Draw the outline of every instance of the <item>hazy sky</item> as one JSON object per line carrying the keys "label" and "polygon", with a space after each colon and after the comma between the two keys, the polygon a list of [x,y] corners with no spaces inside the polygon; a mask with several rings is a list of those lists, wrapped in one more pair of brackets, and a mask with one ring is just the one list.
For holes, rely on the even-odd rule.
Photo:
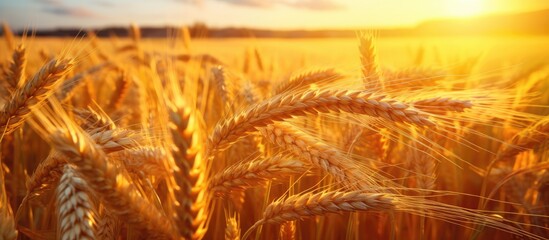
{"label": "hazy sky", "polygon": [[191,24],[195,22],[203,22],[210,26],[222,27],[226,26],[283,29],[317,29],[328,28],[332,29],[362,27],[383,27],[412,26],[424,20],[435,18],[468,16],[489,13],[528,11],[549,8],[549,0],[109,0],[0,0],[0,21],[6,21],[13,29],[32,28],[77,27],[81,28],[113,26],[125,26],[132,22],[145,26],[174,25]]}

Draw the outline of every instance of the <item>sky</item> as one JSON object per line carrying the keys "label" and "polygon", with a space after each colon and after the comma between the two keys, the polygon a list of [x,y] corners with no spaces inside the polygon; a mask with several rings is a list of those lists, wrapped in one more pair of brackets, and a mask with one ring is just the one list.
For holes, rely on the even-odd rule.
{"label": "sky", "polygon": [[90,28],[97,28],[113,26],[126,26],[132,22],[142,26],[188,25],[198,22],[204,23],[212,27],[243,27],[285,30],[298,29],[336,29],[390,27],[409,27],[430,19],[472,16],[497,13],[509,13],[549,9],[549,0],[0,0],[0,21],[6,22],[14,29]]}

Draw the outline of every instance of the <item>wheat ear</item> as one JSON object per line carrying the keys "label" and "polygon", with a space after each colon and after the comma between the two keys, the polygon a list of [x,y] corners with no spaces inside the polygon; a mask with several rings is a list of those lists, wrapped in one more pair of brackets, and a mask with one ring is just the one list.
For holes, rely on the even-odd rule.
{"label": "wheat ear", "polygon": [[3,30],[4,38],[6,41],[7,46],[10,50],[15,48],[15,38],[13,33],[11,29],[7,23],[3,21],[2,26]]}
{"label": "wheat ear", "polygon": [[122,161],[126,169],[130,173],[135,173],[139,174],[142,173],[146,176],[153,176],[157,178],[162,178],[166,177],[167,171],[164,165],[164,161],[168,158],[168,156],[164,148],[155,147],[147,146],[142,146],[129,149],[120,152],[118,156]]}
{"label": "wheat ear", "polygon": [[473,105],[470,100],[462,100],[440,97],[436,97],[434,98],[426,99],[412,102],[412,104],[414,107],[423,111],[435,114],[443,114],[447,112],[462,112],[466,110],[464,109],[471,108]]}
{"label": "wheat ear", "polygon": [[143,136],[139,134],[135,131],[126,129],[118,128],[110,130],[105,130],[102,128],[90,130],[90,138],[97,144],[107,153],[109,153],[123,150],[128,148],[140,146],[146,142]]}
{"label": "wheat ear", "polygon": [[524,151],[530,149],[532,149],[537,146],[541,143],[549,139],[549,116],[546,117],[515,135],[509,142],[502,146],[502,147],[498,154],[498,158],[502,159],[507,158],[511,158]]}
{"label": "wheat ear", "polygon": [[186,107],[183,102],[179,102],[180,106],[175,106],[169,111],[171,136],[174,144],[172,152],[177,168],[175,169],[173,174],[175,182],[178,187],[174,192],[177,203],[176,208],[175,221],[182,236],[188,239],[202,239],[207,228],[206,223],[208,212],[205,193],[206,195],[205,185],[207,180],[206,171],[206,164],[203,159],[204,155],[203,151],[200,119],[199,116],[192,107]]}
{"label": "wheat ear", "polygon": [[236,215],[234,216],[228,217],[226,220],[225,239],[226,240],[240,240],[240,227]]}
{"label": "wheat ear", "polygon": [[87,109],[74,109],[73,112],[74,114],[83,120],[81,127],[86,130],[99,129],[108,130],[112,130],[116,128],[115,124],[106,113],[94,111],[91,107]]}
{"label": "wheat ear", "polygon": [[0,127],[6,134],[10,133],[22,125],[32,110],[34,108],[41,104],[47,97],[53,93],[57,84],[62,77],[66,74],[68,70],[72,68],[72,61],[68,60],[52,60],[45,65],[28,81],[20,88],[17,88],[8,102],[2,111],[0,117]]}
{"label": "wheat ear", "polygon": [[[45,189],[58,180],[62,174],[63,167],[67,162],[66,156],[56,151],[52,151],[45,160],[41,161],[27,183],[27,194],[29,197],[37,191],[41,189]],[[133,131],[119,129],[101,132],[92,136],[92,140],[97,144],[99,144],[103,151],[108,154],[139,146],[139,142],[134,137]]]}
{"label": "wheat ear", "polygon": [[265,159],[260,159],[245,163],[236,164],[215,175],[211,178],[207,189],[218,196],[225,196],[232,191],[242,191],[249,187],[258,186],[270,180],[283,179],[289,175],[305,173],[308,169],[307,165],[300,161],[289,159],[285,156],[280,155],[276,155]]}
{"label": "wheat ear", "polygon": [[388,99],[382,96],[375,96],[372,92],[366,91],[328,90],[320,91],[307,91],[300,93],[282,94],[251,106],[242,112],[223,121],[217,124],[209,139],[209,154],[225,149],[242,137],[260,127],[266,126],[276,121],[281,121],[296,116],[302,116],[308,114],[316,114],[319,112],[346,112],[358,114],[364,114],[380,118],[394,122],[403,122],[412,123],[421,126],[433,126],[436,124],[419,112],[402,103]]}
{"label": "wheat ear", "polygon": [[23,45],[19,45],[14,51],[12,57],[12,61],[9,66],[8,75],[7,73],[6,79],[9,84],[13,90],[20,86],[24,83],[25,79],[25,71],[27,60],[26,55],[26,51]]}
{"label": "wheat ear", "polygon": [[108,68],[112,68],[113,64],[109,62],[105,62],[100,64],[96,65],[76,74],[70,78],[66,79],[59,88],[59,90],[56,95],[58,99],[62,102],[64,102],[71,98],[74,94],[74,90],[83,83],[84,83],[88,76],[95,74],[99,72]]}
{"label": "wheat ear", "polygon": [[425,86],[435,86],[437,82],[445,79],[447,75],[445,72],[438,69],[427,68],[423,67],[414,67],[410,68],[404,69],[399,69],[395,71],[388,70],[383,72],[383,80],[386,87],[392,89],[401,91],[407,89],[418,89],[425,88]]}
{"label": "wheat ear", "polygon": [[67,240],[86,239],[95,239],[94,229],[95,221],[94,217],[95,213],[94,207],[88,194],[89,190],[85,181],[77,175],[73,167],[69,165],[65,165],[59,185],[57,187],[57,204],[59,239]]}
{"label": "wheat ear", "polygon": [[287,221],[283,223],[282,223],[280,227],[279,238],[281,240],[295,240],[296,238],[296,221]]}
{"label": "wheat ear", "polygon": [[152,238],[170,238],[175,233],[169,221],[160,211],[156,209],[140,196],[125,177],[111,164],[107,161],[107,157],[104,151],[98,146],[87,136],[77,129],[71,128],[52,133],[50,140],[54,148],[61,152],[68,158],[69,162],[75,165],[77,170],[106,206],[118,216],[145,233]]}
{"label": "wheat ear", "polygon": [[323,69],[321,70],[316,70],[300,74],[291,78],[287,81],[282,83],[278,86],[277,86],[275,91],[275,95],[278,94],[290,91],[307,89],[311,84],[320,83],[324,81],[329,81],[327,80],[334,81],[343,78],[343,75],[340,74],[333,69]]}
{"label": "wheat ear", "polygon": [[122,102],[125,98],[128,93],[131,83],[131,81],[127,73],[121,73],[119,77],[117,78],[116,82],[115,91],[111,94],[111,98],[108,106],[107,109],[117,109],[121,106]]}
{"label": "wheat ear", "polygon": [[392,198],[383,194],[375,193],[368,193],[361,191],[342,192],[338,191],[331,191],[329,192],[323,192],[314,194],[310,193],[299,195],[290,196],[285,200],[279,200],[272,203],[267,206],[263,214],[263,218],[256,222],[247,233],[259,226],[263,224],[276,223],[280,224],[289,221],[300,220],[307,217],[322,215],[329,213],[365,211],[385,211],[395,209]]}
{"label": "wheat ear", "polygon": [[306,160],[331,175],[341,184],[349,188],[358,188],[369,189],[378,185],[375,179],[380,177],[374,170],[368,172],[368,169],[359,167],[338,150],[323,142],[307,134],[298,128],[286,122],[278,122],[261,129],[260,132],[271,142],[279,146],[292,152],[295,156]]}
{"label": "wheat ear", "polygon": [[115,215],[114,215],[103,206],[101,205],[99,215],[97,221],[97,225],[96,229],[97,229],[96,235],[98,240],[109,240],[116,239],[120,229],[120,222]]}
{"label": "wheat ear", "polygon": [[365,89],[379,88],[383,88],[383,82],[380,77],[380,73],[378,65],[378,61],[374,42],[375,38],[373,34],[369,33],[361,33],[359,36],[360,45],[359,46],[360,58],[362,65],[363,80],[365,85]]}

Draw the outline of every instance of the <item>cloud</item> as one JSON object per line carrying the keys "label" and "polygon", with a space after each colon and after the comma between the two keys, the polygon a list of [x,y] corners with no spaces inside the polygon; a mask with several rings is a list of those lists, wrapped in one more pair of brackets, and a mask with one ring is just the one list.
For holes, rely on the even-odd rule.
{"label": "cloud", "polygon": [[50,6],[52,7],[47,7],[43,9],[46,12],[51,13],[57,15],[65,16],[84,17],[96,17],[96,14],[86,9],[82,8],[75,8],[64,6]]}
{"label": "cloud", "polygon": [[79,7],[74,7],[64,4],[62,0],[34,0],[46,5],[43,9],[44,12],[50,13],[56,15],[62,16],[85,17],[96,17],[97,15],[93,12],[87,9]]}

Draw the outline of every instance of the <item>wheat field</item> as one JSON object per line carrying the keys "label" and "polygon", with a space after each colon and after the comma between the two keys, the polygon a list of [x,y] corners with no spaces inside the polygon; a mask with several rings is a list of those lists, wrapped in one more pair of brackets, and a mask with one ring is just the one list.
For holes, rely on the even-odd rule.
{"label": "wheat field", "polygon": [[0,53],[1,96],[0,239],[423,239],[549,239],[549,70],[546,39],[417,39],[381,38],[370,32],[357,33],[356,39],[317,40],[243,39],[213,40],[191,39],[185,27],[168,39],[143,39],[136,25],[129,27],[130,38],[99,38],[91,31],[75,39],[16,37],[5,24]]}

